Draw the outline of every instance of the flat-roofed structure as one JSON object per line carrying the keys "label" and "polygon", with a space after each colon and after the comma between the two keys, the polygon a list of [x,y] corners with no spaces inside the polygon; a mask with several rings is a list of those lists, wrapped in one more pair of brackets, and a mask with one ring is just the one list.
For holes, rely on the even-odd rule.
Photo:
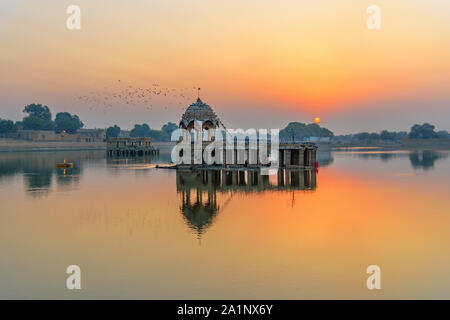
{"label": "flat-roofed structure", "polygon": [[153,147],[152,143],[150,138],[135,138],[124,137],[120,138],[107,138],[107,155],[111,157],[115,156],[118,157],[141,156],[159,154],[159,150]]}

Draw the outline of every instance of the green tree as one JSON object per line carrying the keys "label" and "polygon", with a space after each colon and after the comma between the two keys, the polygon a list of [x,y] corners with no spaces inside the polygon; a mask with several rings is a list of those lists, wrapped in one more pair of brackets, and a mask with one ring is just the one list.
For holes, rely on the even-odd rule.
{"label": "green tree", "polygon": [[391,141],[395,139],[395,132],[390,132],[386,130],[384,130],[380,132],[380,139],[383,140],[387,141]]}
{"label": "green tree", "polygon": [[150,127],[146,124],[145,123],[141,125],[136,124],[132,130],[131,129],[130,136],[133,137],[150,137],[151,135],[151,131]]}
{"label": "green tree", "polygon": [[321,126],[315,123],[311,123],[313,124],[309,124],[306,126],[307,132],[307,137],[332,137],[335,135],[331,131],[325,128],[319,127]]}
{"label": "green tree", "polygon": [[56,133],[60,133],[64,131],[70,134],[75,134],[78,130],[79,129],[83,127],[84,125],[81,121],[77,115],[71,115],[70,113],[66,112],[61,112],[56,115],[55,120],[55,131]]}
{"label": "green tree", "polygon": [[164,131],[160,130],[150,130],[150,139],[151,137],[153,141],[168,141],[170,140],[170,136]]}
{"label": "green tree", "polygon": [[22,125],[25,130],[53,130],[54,124],[52,120],[52,116],[48,106],[43,106],[40,104],[30,104],[24,108],[23,112],[27,113],[29,115],[23,118]]}
{"label": "green tree", "polygon": [[284,129],[280,130],[280,139],[286,141],[296,141],[304,139],[307,134],[306,124],[297,122],[290,122]]}
{"label": "green tree", "polygon": [[355,134],[355,139],[361,141],[369,140],[370,138],[370,134],[367,132],[363,132]]}
{"label": "green tree", "polygon": [[442,130],[437,132],[439,138],[445,139],[449,139],[450,137],[450,133],[445,130]]}
{"label": "green tree", "polygon": [[298,122],[290,122],[284,129],[280,130],[280,139],[283,141],[296,141],[311,137],[332,137],[335,135],[331,131],[325,128],[320,127],[319,125],[314,123],[306,125],[306,124]]}
{"label": "green tree", "polygon": [[119,135],[121,131],[121,128],[116,125],[115,125],[112,127],[107,128],[106,133],[106,137],[109,138],[117,138]]}
{"label": "green tree", "polygon": [[402,140],[407,137],[408,133],[405,131],[401,131],[399,132],[395,132],[395,140],[401,141]]}
{"label": "green tree", "polygon": [[17,131],[17,126],[13,121],[9,120],[5,120],[0,118],[0,134],[4,134],[13,133]]}
{"label": "green tree", "polygon": [[377,133],[370,133],[369,138],[371,141],[376,140],[380,140],[380,135]]}
{"label": "green tree", "polygon": [[174,130],[178,129],[177,125],[175,123],[169,122],[166,124],[162,126],[161,131],[165,132],[169,138],[170,140],[171,135]]}
{"label": "green tree", "polygon": [[435,126],[427,123],[421,124],[423,125],[416,124],[412,127],[410,132],[408,135],[409,138],[414,139],[430,139],[439,138],[439,136],[434,130]]}

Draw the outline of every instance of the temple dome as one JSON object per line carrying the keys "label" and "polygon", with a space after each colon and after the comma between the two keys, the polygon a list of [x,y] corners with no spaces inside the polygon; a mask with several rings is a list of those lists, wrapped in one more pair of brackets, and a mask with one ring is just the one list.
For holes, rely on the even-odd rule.
{"label": "temple dome", "polygon": [[219,118],[217,116],[213,110],[209,105],[204,103],[199,97],[196,102],[190,105],[182,116],[180,123],[180,127],[183,124],[187,128],[190,123],[196,120],[204,122],[210,121],[215,127],[219,126],[220,122]]}

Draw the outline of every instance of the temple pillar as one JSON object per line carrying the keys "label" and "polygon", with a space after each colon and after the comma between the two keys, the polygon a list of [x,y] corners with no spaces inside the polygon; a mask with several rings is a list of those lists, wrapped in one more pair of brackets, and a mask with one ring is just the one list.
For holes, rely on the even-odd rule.
{"label": "temple pillar", "polygon": [[284,177],[284,171],[283,169],[279,169],[277,175],[278,173],[278,187],[283,187],[284,185],[285,178]]}
{"label": "temple pillar", "polygon": [[315,189],[316,187],[316,172],[315,170],[311,170],[311,185],[312,189]]}
{"label": "temple pillar", "polygon": [[250,179],[250,183],[248,184],[253,185],[257,185],[258,181],[258,172],[256,171],[250,172],[249,170],[249,174],[251,178]]}
{"label": "temple pillar", "polygon": [[284,154],[284,150],[279,150],[279,167],[283,167],[285,164]]}
{"label": "temple pillar", "polygon": [[309,153],[309,157],[308,162],[309,162],[309,166],[314,166],[315,162],[314,159],[315,161],[314,151],[315,151],[314,149],[310,149],[308,153]]}
{"label": "temple pillar", "polygon": [[304,153],[304,166],[307,167],[310,165],[310,150],[307,148],[305,148]]}
{"label": "temple pillar", "polygon": [[309,189],[310,187],[311,189],[311,172],[312,172],[311,170],[307,170],[306,172],[305,170],[305,178],[304,183],[305,181],[305,187]]}
{"label": "temple pillar", "polygon": [[222,188],[225,188],[226,184],[226,172],[225,170],[221,170],[222,179],[221,180],[221,184]]}
{"label": "temple pillar", "polygon": [[291,165],[291,150],[287,149],[285,149],[284,152],[284,157],[285,165],[286,167],[290,167]]}
{"label": "temple pillar", "polygon": [[239,175],[239,185],[246,185],[245,175],[245,171],[238,171]]}
{"label": "temple pillar", "polygon": [[233,171],[231,172],[232,176],[232,185],[234,186],[238,185],[238,180],[237,171]]}
{"label": "temple pillar", "polygon": [[300,172],[299,179],[299,188],[302,190],[306,189],[305,188],[305,177],[308,173],[309,172],[305,170],[301,170]]}
{"label": "temple pillar", "polygon": [[317,149],[313,149],[312,151],[311,160],[311,164],[314,165],[315,165],[315,164],[317,160],[316,161],[317,157],[316,159],[317,152]]}
{"label": "temple pillar", "polygon": [[303,171],[295,170],[291,172],[291,186],[298,188],[300,185],[300,172],[304,172]]}
{"label": "temple pillar", "polygon": [[303,167],[304,166],[305,166],[304,160],[305,158],[305,148],[301,148],[303,149],[300,149],[299,154],[299,166]]}
{"label": "temple pillar", "polygon": [[288,189],[291,185],[291,170],[286,169],[285,172],[285,184],[287,188]]}
{"label": "temple pillar", "polygon": [[207,186],[210,188],[213,184],[213,173],[215,172],[211,171],[207,171]]}

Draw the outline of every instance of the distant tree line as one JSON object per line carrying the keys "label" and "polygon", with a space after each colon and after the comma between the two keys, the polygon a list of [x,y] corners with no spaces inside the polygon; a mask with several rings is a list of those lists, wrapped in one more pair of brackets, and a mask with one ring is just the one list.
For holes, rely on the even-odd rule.
{"label": "distant tree line", "polygon": [[384,141],[395,142],[400,142],[409,135],[406,131],[399,131],[399,132],[383,130],[379,133],[373,132],[372,133],[366,132],[362,132],[354,134],[340,135],[335,136],[333,140],[343,142],[357,141],[366,142]]}
{"label": "distant tree line", "polygon": [[172,132],[178,128],[175,123],[170,122],[162,126],[161,130],[157,130],[151,129],[149,125],[145,123],[143,124],[135,124],[133,129],[131,131],[127,132],[122,131],[120,127],[116,125],[107,128],[106,133],[106,137],[109,138],[119,137],[122,132],[124,136],[130,135],[128,136],[133,137],[146,137],[150,138],[155,141],[170,141]]}
{"label": "distant tree line", "polygon": [[[280,141],[292,141],[293,138],[296,141],[312,137],[333,137],[334,134],[331,131],[316,124],[303,124],[305,123],[292,122],[287,125],[287,127],[280,131]],[[171,141],[171,133],[178,128],[175,123],[169,122],[163,126],[160,130],[151,129],[148,124],[136,124],[132,130],[127,134],[131,137],[147,137],[151,138],[155,141]],[[107,138],[114,137],[118,137],[122,132],[118,126],[114,125],[106,130],[106,134]],[[126,135],[124,131],[123,133],[124,137]]]}
{"label": "distant tree line", "polygon": [[373,133],[366,132],[362,132],[354,134],[341,135],[335,136],[333,140],[337,141],[346,142],[354,141],[369,142],[383,141],[390,142],[401,142],[404,138],[415,139],[450,139],[450,133],[444,130],[436,132],[435,130],[435,126],[427,123],[421,124],[423,125],[416,124],[412,126],[410,132],[402,131],[397,132],[393,131],[384,130],[379,133],[371,132]]}
{"label": "distant tree line", "polygon": [[[332,138],[336,141],[346,142],[353,141],[362,141],[366,142],[381,141],[401,142],[404,138],[417,139],[450,139],[450,135],[448,131],[435,131],[435,126],[427,123],[421,125],[417,124],[412,126],[409,133],[405,131],[392,131],[384,130],[378,133],[374,132],[363,132],[352,134],[334,136],[333,132],[314,123],[308,124],[297,122],[291,122],[284,129],[280,130],[280,141],[297,141],[313,137]],[[80,129],[84,127],[84,125],[77,115],[66,112],[57,113],[54,120],[52,120],[52,114],[48,106],[39,104],[31,104],[24,107],[23,112],[27,114],[21,121],[16,122],[0,118],[0,135],[5,136],[16,133],[19,129],[28,130],[42,130],[53,131],[57,133],[65,132],[70,134],[74,134]],[[172,132],[178,127],[175,123],[169,122],[163,126],[160,130],[151,129],[149,125],[145,123],[141,124],[136,124],[132,130],[126,134],[132,137],[147,137],[151,138],[155,141],[170,141]],[[115,125],[106,129],[106,138],[117,137],[124,133],[119,126]]]}

